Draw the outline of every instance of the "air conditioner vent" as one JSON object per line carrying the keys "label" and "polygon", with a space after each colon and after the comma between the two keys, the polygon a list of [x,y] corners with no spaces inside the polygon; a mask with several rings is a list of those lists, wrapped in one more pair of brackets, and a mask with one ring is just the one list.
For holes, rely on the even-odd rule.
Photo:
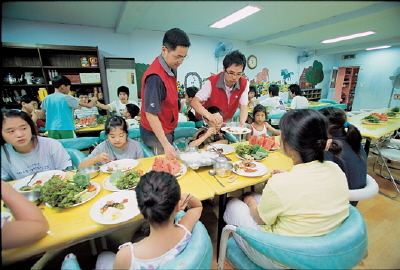
{"label": "air conditioner vent", "polygon": [[118,58],[114,57],[110,58],[108,57],[104,57],[105,68],[108,69],[112,68],[113,69],[135,69],[135,59],[133,58]]}
{"label": "air conditioner vent", "polygon": [[355,54],[350,54],[348,55],[343,55],[342,58],[343,60],[356,59],[357,55]]}

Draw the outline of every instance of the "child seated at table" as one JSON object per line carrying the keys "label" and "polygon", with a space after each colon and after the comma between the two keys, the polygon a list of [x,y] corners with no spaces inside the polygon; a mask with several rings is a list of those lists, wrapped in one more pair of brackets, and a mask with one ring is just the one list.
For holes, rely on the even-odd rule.
{"label": "child seated at table", "polygon": [[[328,151],[337,156],[342,150],[339,142],[328,138],[328,121],[320,112],[310,109],[292,110],[283,115],[280,122],[282,132],[280,145],[284,154],[292,159],[294,165],[289,173],[282,170],[274,170],[261,195],[253,195],[243,196],[243,201],[235,198],[228,202],[224,215],[224,219],[227,224],[249,227],[258,230],[281,235],[305,237],[320,236],[333,231],[339,227],[349,214],[349,194],[346,177],[338,165],[333,162],[324,160],[324,152]],[[235,240],[243,252],[258,266],[265,269],[280,269],[284,268],[268,257],[258,252],[239,236],[234,234]]]}
{"label": "child seated at table", "polygon": [[[332,161],[339,165],[339,166],[346,175],[349,189],[359,189],[365,187],[366,183],[367,169],[367,156],[361,144],[362,137],[358,129],[347,121],[347,117],[345,111],[339,108],[331,107],[327,107],[319,110],[328,120],[329,124],[328,132],[330,137],[341,142],[343,150],[341,154],[337,157],[328,152],[325,152],[325,159]],[[349,202],[354,206],[356,206],[358,202],[354,201],[355,202]]]}
{"label": "child seated at table", "polygon": [[[156,269],[161,267],[184,251],[191,238],[191,233],[193,228],[200,217],[203,209],[201,201],[194,197],[190,197],[187,202],[187,194],[181,194],[179,183],[174,176],[168,173],[152,171],[142,176],[136,188],[136,196],[140,212],[148,222],[150,226],[150,235],[138,242],[133,244],[130,242],[121,245],[116,256],[112,253],[108,251],[100,254],[96,263],[96,269],[111,269],[111,264],[114,257],[113,269]],[[185,209],[186,205],[190,206],[188,211],[178,220],[174,221],[175,217],[180,211]]]}
{"label": "child seated at table", "polygon": [[[205,126],[199,128],[197,132],[193,135],[192,139],[189,143],[190,146],[196,146],[200,149],[205,148],[210,145],[217,144],[227,144],[228,142],[225,136],[225,132],[221,130],[221,125],[217,125],[213,122],[209,121],[208,119],[204,118]],[[223,113],[217,106],[212,106],[207,109],[211,114],[218,113],[223,117]]]}
{"label": "child seated at table", "polygon": [[129,103],[130,104],[127,104],[123,112],[123,115],[127,123],[128,127],[128,129],[133,128],[139,128],[139,126],[138,121],[134,119],[139,113],[140,112],[140,108],[137,105]]}
{"label": "child seated at table", "polygon": [[139,159],[144,157],[143,152],[139,143],[132,139],[128,138],[128,130],[126,121],[120,116],[115,115],[106,120],[105,126],[105,134],[106,140],[101,143],[93,150],[91,154],[82,161],[78,168],[82,168],[87,166],[96,165],[100,166],[112,160],[125,159]]}
{"label": "child seated at table", "polygon": [[8,181],[24,178],[37,172],[41,172],[51,170],[65,170],[72,165],[70,156],[59,141],[49,138],[37,136],[34,122],[28,114],[22,111],[16,110],[11,110],[0,117],[2,123],[0,139],[1,151],[1,179]]}
{"label": "child seated at table", "polygon": [[266,134],[268,138],[269,137],[270,137],[267,131],[271,131],[274,135],[280,135],[281,131],[274,128],[267,122],[265,122],[267,113],[266,112],[266,108],[262,105],[259,105],[255,106],[253,111],[254,121],[250,126],[251,132],[247,134],[247,140],[249,140],[251,136],[261,136],[262,134]]}

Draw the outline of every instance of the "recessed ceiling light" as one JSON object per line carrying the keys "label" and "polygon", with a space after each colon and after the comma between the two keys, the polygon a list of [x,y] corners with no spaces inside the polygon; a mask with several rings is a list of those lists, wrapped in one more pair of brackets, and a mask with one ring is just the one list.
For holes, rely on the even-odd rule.
{"label": "recessed ceiling light", "polygon": [[262,9],[254,6],[249,5],[237,11],[218,21],[211,25],[210,27],[215,28],[222,28],[233,23],[245,18],[261,10]]}
{"label": "recessed ceiling light", "polygon": [[389,45],[385,45],[387,46],[381,46],[368,48],[365,50],[369,50],[367,51],[372,50],[383,49],[392,47]]}
{"label": "recessed ceiling light", "polygon": [[372,31],[366,31],[368,32],[359,33],[346,36],[339,37],[332,39],[325,40],[320,43],[331,43],[338,42],[351,39],[357,38],[374,34],[376,33]]}

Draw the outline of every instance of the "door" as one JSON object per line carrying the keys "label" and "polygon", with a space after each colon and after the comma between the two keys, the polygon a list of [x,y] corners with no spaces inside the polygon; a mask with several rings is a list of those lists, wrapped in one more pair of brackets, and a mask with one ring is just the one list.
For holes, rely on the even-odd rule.
{"label": "door", "polygon": [[338,72],[338,67],[334,66],[332,68],[330,84],[328,92],[327,99],[333,100],[334,98],[336,85]]}

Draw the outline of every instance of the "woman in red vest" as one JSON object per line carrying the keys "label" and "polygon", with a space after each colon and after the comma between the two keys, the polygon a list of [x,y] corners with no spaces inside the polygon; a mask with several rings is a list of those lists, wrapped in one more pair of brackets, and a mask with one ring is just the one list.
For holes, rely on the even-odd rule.
{"label": "woman in red vest", "polygon": [[[244,76],[243,72],[246,65],[246,59],[244,55],[237,50],[236,50],[226,55],[223,61],[223,71],[216,75],[209,77],[195,97],[191,102],[191,106],[195,109],[196,113],[201,115],[211,121],[220,125],[224,122],[229,122],[239,106],[240,110],[239,123],[239,127],[246,127],[245,123],[248,114],[247,109],[248,102],[249,82]],[[225,113],[223,118],[219,113],[211,114],[206,109],[212,106],[217,106]],[[204,102],[204,106],[200,103]]]}
{"label": "woman in red vest", "polygon": [[187,54],[190,43],[189,39],[185,32],[177,28],[173,28],[165,33],[162,48],[161,54],[156,58],[143,75],[141,92],[142,102],[140,114],[141,118],[140,125],[141,139],[157,155],[165,153],[166,157],[171,159],[177,156],[176,151],[172,144],[174,139],[174,131],[178,122],[178,104],[177,79],[177,69],[183,62],[187,58]]}

